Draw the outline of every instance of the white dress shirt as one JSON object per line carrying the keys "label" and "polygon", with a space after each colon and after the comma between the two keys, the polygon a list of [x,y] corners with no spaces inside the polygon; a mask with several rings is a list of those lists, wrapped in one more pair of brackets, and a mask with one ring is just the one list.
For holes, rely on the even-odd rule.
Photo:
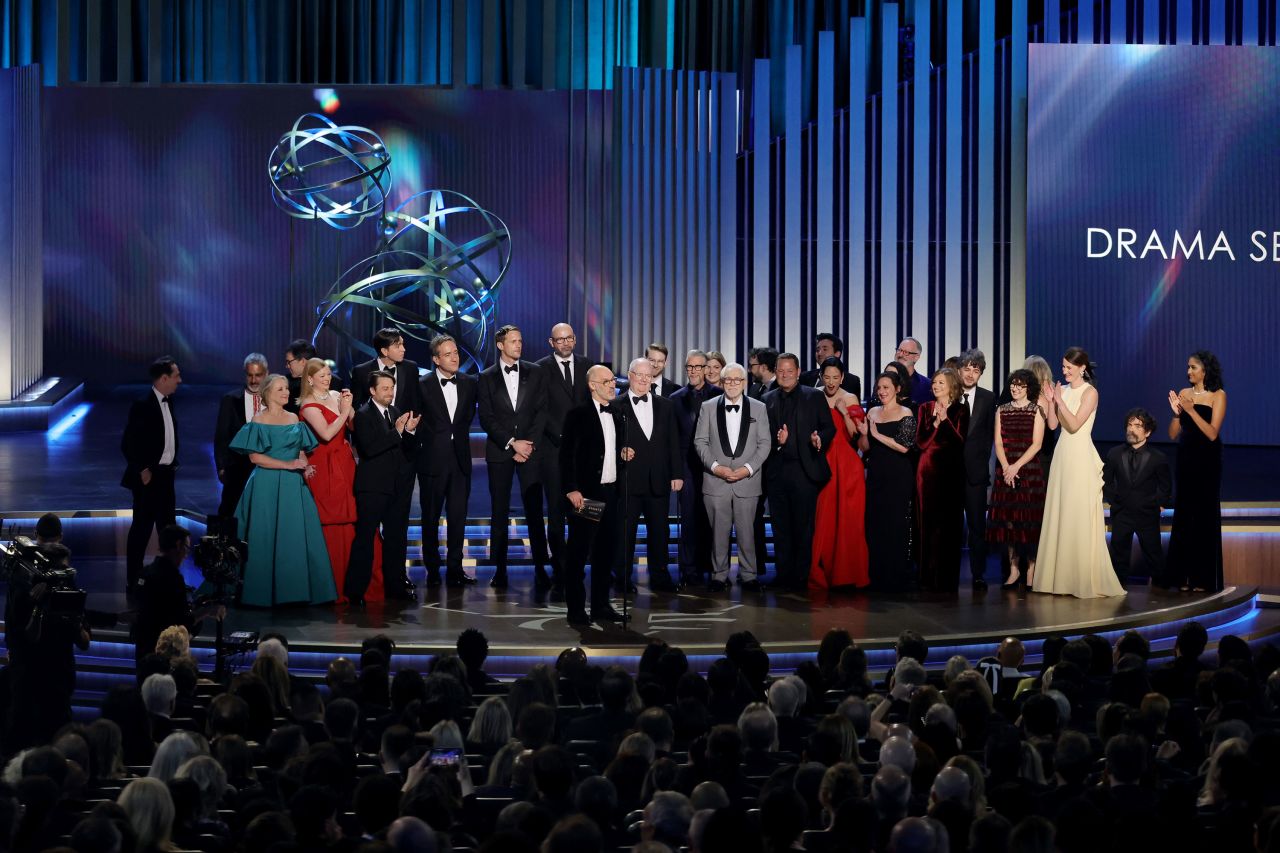
{"label": "white dress shirt", "polygon": [[[731,448],[736,448],[743,423],[742,419],[747,406],[747,401],[745,395],[735,403],[731,403],[726,397],[721,405],[735,405],[739,407],[736,411],[725,410],[726,437],[728,444]],[[717,461],[713,463],[712,470],[717,466],[730,468],[734,466]],[[748,464],[744,466],[750,473],[754,474],[752,467]]]}
{"label": "white dress shirt", "polygon": [[164,396],[153,385],[153,392],[160,404],[164,426],[164,447],[158,465],[169,465],[173,464],[175,457],[176,444],[174,426],[170,406],[164,402]]}
{"label": "white dress shirt", "polygon": [[251,422],[254,418],[263,408],[260,396],[252,393],[246,389],[243,393],[244,397],[244,401],[245,419],[246,423]]}
{"label": "white dress shirt", "polygon": [[401,370],[401,365],[390,361],[384,362],[380,357],[376,360],[377,370],[389,372],[394,376],[395,382],[395,392],[393,396],[393,404],[398,405],[402,398],[402,385],[405,380]]}
{"label": "white dress shirt", "polygon": [[446,405],[450,422],[452,423],[454,419],[458,403],[458,395],[456,374],[448,384],[444,384],[443,380],[450,377],[445,377],[438,369],[435,372],[438,381],[441,381],[441,389]]}
{"label": "white dress shirt", "polygon": [[655,396],[661,396],[663,377],[661,376],[655,376],[651,385],[650,392]]}
{"label": "white dress shirt", "polygon": [[[371,401],[379,412],[384,421],[388,419],[388,408],[383,406],[371,398]],[[404,432],[411,435],[416,434],[416,430],[406,428]],[[393,430],[396,419],[390,419]]]}
{"label": "white dress shirt", "polygon": [[600,420],[604,441],[604,456],[601,477],[601,484],[610,484],[616,482],[617,476],[616,460],[617,456],[616,436],[613,416],[606,411],[600,411],[601,406],[597,403],[598,416]]}
{"label": "white dress shirt", "polygon": [[[508,371],[507,368],[512,365],[507,364],[504,360],[500,360],[499,365],[502,375],[513,410],[517,407],[519,384],[519,368],[515,371]],[[511,364],[518,364],[518,362],[514,362]]]}
{"label": "white dress shirt", "polygon": [[563,377],[567,366],[568,370],[569,382],[572,385],[575,376],[574,372],[573,359],[562,359],[557,356],[558,368],[562,379]]}
{"label": "white dress shirt", "polygon": [[630,393],[632,406],[637,421],[646,439],[651,438],[653,427],[653,402],[651,397],[644,402],[637,402],[637,395]]}

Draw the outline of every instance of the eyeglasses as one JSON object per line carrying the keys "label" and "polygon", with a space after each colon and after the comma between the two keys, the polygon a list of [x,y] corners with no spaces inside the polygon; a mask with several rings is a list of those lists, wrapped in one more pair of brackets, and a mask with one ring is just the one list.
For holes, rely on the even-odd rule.
{"label": "eyeglasses", "polygon": [[729,377],[722,377],[722,383],[727,384],[740,384],[746,382],[745,378]]}
{"label": "eyeglasses", "polygon": [[896,354],[901,355],[912,355],[917,356],[921,353],[917,351],[912,351],[905,349],[899,348],[896,350]]}
{"label": "eyeglasses", "polygon": [[685,371],[690,372],[697,371],[706,369],[706,365],[685,365]]}
{"label": "eyeglasses", "polygon": [[553,343],[563,343],[576,341],[576,335],[569,335],[565,336],[557,337],[552,337],[551,339]]}

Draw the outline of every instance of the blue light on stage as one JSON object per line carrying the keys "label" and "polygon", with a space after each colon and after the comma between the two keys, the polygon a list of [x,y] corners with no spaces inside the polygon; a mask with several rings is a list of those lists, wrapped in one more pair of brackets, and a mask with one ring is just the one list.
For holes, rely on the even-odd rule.
{"label": "blue light on stage", "polygon": [[90,403],[81,403],[74,407],[71,411],[48,430],[46,436],[46,442],[56,442],[68,432],[83,422],[91,407]]}

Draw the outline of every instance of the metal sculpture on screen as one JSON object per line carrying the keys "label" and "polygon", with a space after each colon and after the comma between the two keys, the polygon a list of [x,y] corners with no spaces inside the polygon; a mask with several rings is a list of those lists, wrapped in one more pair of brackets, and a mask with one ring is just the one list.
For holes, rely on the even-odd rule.
{"label": "metal sculpture on screen", "polygon": [[319,220],[339,230],[350,230],[371,217],[378,216],[384,209],[391,182],[390,155],[378,134],[366,127],[340,126],[324,115],[309,113],[298,118],[290,130],[280,137],[270,155],[268,166],[274,202],[288,214],[297,218]]}

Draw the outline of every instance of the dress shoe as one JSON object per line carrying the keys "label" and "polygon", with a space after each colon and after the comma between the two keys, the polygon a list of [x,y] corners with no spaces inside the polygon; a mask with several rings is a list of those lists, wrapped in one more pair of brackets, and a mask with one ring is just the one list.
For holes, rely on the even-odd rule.
{"label": "dress shoe", "polygon": [[985,580],[981,578],[977,578],[972,581],[972,587],[975,592],[984,592],[989,588]]}
{"label": "dress shoe", "polygon": [[593,609],[591,613],[591,620],[595,622],[619,622],[623,619],[622,615],[611,606],[604,606],[606,607]]}
{"label": "dress shoe", "polygon": [[498,589],[508,589],[508,577],[506,569],[500,569],[495,575],[490,584],[491,588]]}
{"label": "dress shoe", "polygon": [[677,585],[669,578],[651,578],[649,582],[649,587],[651,591],[658,592],[677,592]]}
{"label": "dress shoe", "polygon": [[366,602],[363,596],[347,596],[347,602],[350,609],[364,609],[366,606]]}
{"label": "dress shoe", "polygon": [[568,623],[571,627],[578,628],[583,628],[591,626],[591,619],[585,611],[577,613],[570,613],[567,618]]}
{"label": "dress shoe", "polygon": [[743,581],[740,577],[738,581],[743,591],[749,591],[758,592],[763,590],[763,586],[758,579],[754,579]]}
{"label": "dress shoe", "polygon": [[446,586],[452,588],[456,588],[474,585],[477,583],[476,578],[460,574],[458,576],[446,577]]}
{"label": "dress shoe", "polygon": [[428,573],[426,579],[426,586],[429,588],[439,587],[441,584],[441,579],[438,573]]}
{"label": "dress shoe", "polygon": [[713,593],[722,592],[728,589],[728,584],[724,581],[713,579],[708,583],[707,587],[708,591]]}
{"label": "dress shoe", "polygon": [[418,598],[415,590],[409,589],[401,589],[403,590],[388,591],[385,595],[385,599],[395,601],[409,601],[416,602]]}

